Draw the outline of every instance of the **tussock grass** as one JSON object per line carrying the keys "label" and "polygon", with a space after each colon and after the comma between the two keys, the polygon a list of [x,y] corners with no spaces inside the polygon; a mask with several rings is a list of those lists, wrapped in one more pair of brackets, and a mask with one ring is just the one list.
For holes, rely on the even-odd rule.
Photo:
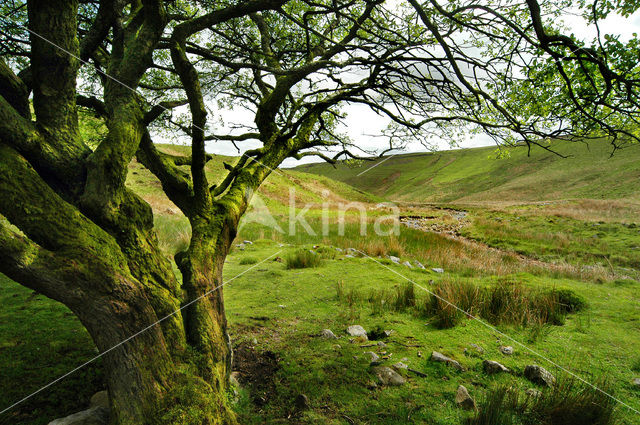
{"label": "tussock grass", "polygon": [[540,290],[531,288],[518,281],[501,279],[491,286],[483,287],[464,281],[440,281],[431,290],[433,295],[421,291],[416,295],[414,284],[409,283],[399,285],[392,289],[374,290],[367,292],[351,289],[347,291],[341,282],[336,288],[338,300],[352,306],[358,303],[369,303],[374,314],[382,314],[386,311],[408,311],[417,316],[433,317],[436,328],[444,329],[453,327],[465,317],[473,315],[484,319],[495,325],[505,325],[530,326],[534,328],[531,338],[536,339],[546,331],[543,325],[562,325],[567,314],[579,311],[586,307],[585,301],[570,290]]}
{"label": "tussock grass", "polygon": [[257,258],[253,257],[243,257],[239,262],[240,265],[249,265],[258,263],[259,260]]}
{"label": "tussock grass", "polygon": [[297,269],[317,267],[321,265],[322,261],[321,255],[315,253],[309,250],[301,249],[286,256],[285,260],[286,268],[289,269]]}
{"label": "tussock grass", "polygon": [[[480,403],[478,413],[467,421],[467,425],[610,425],[616,424],[616,401],[599,391],[571,379],[565,378],[557,382],[553,388],[542,391],[538,397],[522,393],[516,388],[504,385],[490,389]],[[600,380],[596,386],[611,395],[612,388],[606,381]]]}

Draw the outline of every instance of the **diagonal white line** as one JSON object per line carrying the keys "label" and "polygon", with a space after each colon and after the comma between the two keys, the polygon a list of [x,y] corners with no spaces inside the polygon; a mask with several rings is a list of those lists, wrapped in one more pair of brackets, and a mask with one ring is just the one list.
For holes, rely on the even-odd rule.
{"label": "diagonal white line", "polygon": [[376,167],[380,165],[390,159],[398,155],[401,152],[399,152],[385,158],[385,159],[375,164],[367,169],[356,175],[356,177],[358,177]]}
{"label": "diagonal white line", "polygon": [[506,338],[538,357],[548,362],[569,375],[624,406],[639,415],[640,411],[605,391],[594,385],[535,350],[525,345],[512,337],[486,322],[476,316],[472,315],[464,310],[407,277],[375,259],[362,251],[358,251],[359,253],[399,276],[421,289],[452,307],[496,333]]}
{"label": "diagonal white line", "polygon": [[93,362],[108,353],[121,346],[169,318],[175,315],[184,309],[204,298],[224,286],[228,283],[243,275],[259,265],[265,262],[282,251],[282,249],[255,264],[218,286],[208,291],[202,295],[192,300],[178,309],[144,328],[110,348],[102,352],[79,366],[59,377],[27,396],[1,411],[0,410],[0,415],[8,411],[46,389]]}

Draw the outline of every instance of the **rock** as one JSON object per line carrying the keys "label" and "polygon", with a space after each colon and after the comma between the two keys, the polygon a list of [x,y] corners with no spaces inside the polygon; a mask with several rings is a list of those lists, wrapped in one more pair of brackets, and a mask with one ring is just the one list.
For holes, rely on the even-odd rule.
{"label": "rock", "polygon": [[442,268],[432,268],[431,270],[436,273],[444,273],[444,269]]}
{"label": "rock", "polygon": [[337,338],[333,332],[329,329],[323,329],[320,333],[320,337],[328,339],[337,339]]}
{"label": "rock", "polygon": [[236,247],[241,250],[244,250],[245,249],[245,245],[242,243],[238,244],[236,244]]}
{"label": "rock", "polygon": [[550,387],[555,384],[555,379],[553,375],[545,369],[539,366],[535,365],[530,365],[525,367],[524,376],[532,382],[540,385],[544,385]]}
{"label": "rock", "polygon": [[342,349],[342,346],[339,344],[335,344],[331,347],[336,351],[338,351]]}
{"label": "rock", "polygon": [[380,360],[379,356],[375,353],[371,351],[364,353],[366,357],[370,360],[370,365],[376,365],[380,364]]}
{"label": "rock", "polygon": [[417,351],[417,357],[421,358],[422,357],[422,353],[421,351]]}
{"label": "rock", "polygon": [[356,258],[355,256],[348,254],[344,256],[346,257],[344,258]]}
{"label": "rock", "polygon": [[295,405],[296,409],[300,411],[307,410],[310,408],[310,404],[309,400],[307,396],[303,394],[299,394],[296,398],[295,401]]}
{"label": "rock", "polygon": [[489,360],[484,360],[483,363],[483,369],[485,373],[490,374],[494,374],[504,372],[508,373],[509,371],[510,370],[503,365],[498,362]]}
{"label": "rock", "polygon": [[378,367],[375,369],[375,373],[379,380],[382,385],[400,386],[406,383],[405,379],[400,375],[392,369],[388,367]]}
{"label": "rock", "polygon": [[543,394],[539,390],[532,388],[525,390],[525,393],[527,396],[536,398],[541,396]]}
{"label": "rock", "polygon": [[508,355],[512,355],[514,351],[513,347],[509,346],[500,346],[499,349],[500,350],[502,354]]}
{"label": "rock", "polygon": [[248,240],[244,240],[243,243],[247,245],[253,245],[253,242]]}
{"label": "rock", "polygon": [[385,336],[386,338],[387,336],[387,338],[391,336],[394,332],[393,330],[384,330],[383,332]]}
{"label": "rock", "polygon": [[286,308],[286,306],[284,305],[278,305],[278,307],[282,309]]}
{"label": "rock", "polygon": [[408,365],[407,365],[402,362],[398,362],[394,364],[393,363],[392,368],[393,368],[397,370],[406,370],[408,369]]}
{"label": "rock", "polygon": [[109,410],[103,407],[97,406],[68,416],[64,418],[57,419],[49,423],[49,425],[108,425],[110,414]]}
{"label": "rock", "polygon": [[343,252],[343,249],[339,248],[340,247],[335,247],[335,250],[339,252]]}
{"label": "rock", "polygon": [[456,394],[455,398],[456,404],[466,410],[473,410],[476,408],[476,404],[474,400],[470,395],[465,386],[459,385]]}
{"label": "rock", "polygon": [[393,262],[397,264],[399,264],[400,260],[400,258],[393,256],[389,256],[388,258]]}
{"label": "rock", "polygon": [[378,341],[377,344],[377,346],[382,347],[386,347],[386,343],[385,343],[382,341]]}
{"label": "rock", "polygon": [[434,351],[433,351],[431,356],[431,360],[437,362],[443,362],[450,366],[451,366],[459,370],[463,371],[464,369],[461,364],[457,361],[450,358],[438,352]]}
{"label": "rock", "polygon": [[412,264],[408,261],[406,261],[402,264],[405,266],[409,268],[413,268]]}
{"label": "rock", "polygon": [[362,326],[358,325],[352,325],[347,328],[347,332],[350,336],[359,337],[363,337],[367,340],[367,333],[365,329]]}
{"label": "rock", "polygon": [[426,268],[423,264],[416,260],[414,261],[417,268],[418,267],[420,269],[425,270]]}
{"label": "rock", "polygon": [[640,388],[640,378],[634,378],[632,382],[633,386],[637,388]]}
{"label": "rock", "polygon": [[474,343],[470,344],[471,349],[472,348],[476,351],[481,354],[483,354],[485,350],[483,348],[476,344],[475,345]]}
{"label": "rock", "polygon": [[110,409],[108,391],[104,390],[96,393],[91,397],[90,402],[90,407],[102,407],[106,409]]}
{"label": "rock", "polygon": [[258,343],[257,339],[255,338],[254,337],[251,341],[251,342],[253,345],[257,345]]}

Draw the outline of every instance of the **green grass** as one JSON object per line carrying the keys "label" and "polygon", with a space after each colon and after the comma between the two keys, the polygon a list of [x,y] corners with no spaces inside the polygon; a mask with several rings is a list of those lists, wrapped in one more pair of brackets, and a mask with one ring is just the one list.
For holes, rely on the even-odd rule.
{"label": "green grass", "polygon": [[[310,202],[308,221],[316,236],[300,231],[291,236],[245,218],[237,240],[252,240],[241,250],[234,246],[225,266],[225,281],[252,267],[225,287],[225,304],[234,345],[249,348],[256,355],[278,360],[274,374],[262,377],[269,390],[247,383],[240,392],[236,406],[242,424],[283,423],[312,424],[417,424],[460,425],[475,415],[454,405],[456,387],[462,383],[479,402],[491,396],[494,387],[513,388],[521,392],[535,386],[521,376],[526,364],[540,364],[560,378],[560,371],[524,348],[462,314],[455,316],[456,326],[443,330],[433,312],[424,310],[431,298],[402,275],[433,292],[442,288],[487,291],[501,281],[517,282],[520,305],[502,310],[519,314],[540,294],[554,294],[554,300],[573,310],[554,326],[534,321],[524,326],[521,315],[516,321],[491,317],[486,291],[480,303],[471,303],[469,308],[515,339],[592,382],[604,376],[617,397],[640,410],[640,393],[630,382],[640,375],[640,283],[637,270],[639,235],[635,226],[640,208],[635,201],[577,201],[547,204],[520,204],[534,193],[499,180],[510,176],[522,183],[528,172],[542,197],[562,188],[579,196],[579,187],[569,179],[555,187],[546,187],[562,173],[560,159],[546,159],[519,174],[504,160],[477,161],[488,156],[489,150],[438,153],[442,165],[450,155],[464,155],[464,161],[433,178],[433,184],[410,179],[424,155],[389,159],[389,165],[408,174],[385,180],[384,174],[370,176],[383,184],[378,194],[392,193],[401,181],[416,200],[458,200],[467,183],[470,199],[510,201],[506,196],[515,193],[513,207],[494,204],[491,209],[472,207],[462,232],[469,240],[402,227],[398,235],[382,238],[372,233],[373,220],[388,213],[374,208],[380,198],[339,182],[292,170],[272,174],[258,194],[250,213],[267,208],[281,229],[289,228],[289,187],[295,188],[296,212]],[[69,310],[2,277],[0,283],[0,408],[5,407],[96,355],[90,338]],[[104,386],[99,360],[55,385],[0,418],[0,424],[42,424],[86,407],[90,395]],[[187,219],[163,195],[157,181],[136,162],[131,165],[127,184],[152,204],[161,247],[170,256],[187,246],[190,230]],[[408,383],[402,387],[371,388],[375,377],[363,352],[373,350],[383,357],[385,366],[401,360],[426,376],[404,371]],[[383,347],[351,343],[344,330],[350,325],[393,331]],[[336,224],[338,203],[363,202],[369,210],[369,233],[361,236],[357,210],[348,212],[343,230]],[[402,214],[434,217],[433,223],[448,224],[456,222],[445,209],[405,206]],[[458,360],[466,370],[461,372],[427,360],[434,349]],[[482,372],[482,359],[498,360],[515,373],[487,376]],[[630,166],[610,173],[614,178],[632,178],[637,167],[614,157],[616,167]],[[621,407],[616,408],[618,425],[638,424],[638,416]],[[207,167],[211,183],[216,181],[227,158],[217,157]],[[322,235],[322,203],[331,203],[329,234]],[[293,402],[300,393],[308,396],[312,409],[297,413]],[[638,189],[613,187],[607,195],[634,198]],[[388,256],[424,263],[426,270],[394,264]],[[580,186],[584,196],[599,197],[595,182]],[[329,341],[315,336],[324,328],[331,328],[340,339]],[[516,353],[507,357],[498,350],[501,345],[513,345]],[[170,153],[185,153],[185,147],[165,146]],[[470,344],[482,345],[485,354],[475,353]],[[430,272],[431,267],[443,267],[444,273]],[[513,292],[497,298],[512,301]],[[512,160],[525,161],[514,152]],[[589,307],[579,309],[582,298]]]}
{"label": "green grass", "polygon": [[[327,176],[388,199],[412,202],[441,202],[458,203],[508,202],[513,203],[560,199],[609,199],[630,198],[638,200],[637,184],[640,177],[640,146],[632,146],[611,156],[611,145],[603,141],[593,142],[588,145],[577,142],[555,141],[550,147],[568,158],[563,158],[537,147],[533,147],[529,158],[525,147],[507,148],[508,158],[497,159],[493,147],[398,155],[372,162],[366,161],[355,167],[341,161],[335,168],[327,164],[308,164],[297,167],[296,170]],[[375,168],[362,172],[379,163]]]}

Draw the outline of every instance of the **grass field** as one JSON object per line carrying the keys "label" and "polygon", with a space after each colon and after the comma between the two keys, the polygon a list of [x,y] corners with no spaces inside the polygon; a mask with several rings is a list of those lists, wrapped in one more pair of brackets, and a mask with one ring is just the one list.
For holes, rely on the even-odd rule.
{"label": "grass field", "polygon": [[[402,204],[401,215],[421,217],[436,229],[457,228],[455,232],[433,232],[401,226],[399,235],[381,238],[370,231],[376,220],[390,212],[377,204],[392,192],[378,190],[374,196],[327,177],[318,177],[294,169],[272,174],[258,194],[226,264],[225,280],[244,273],[224,288],[241,390],[234,397],[241,424],[462,424],[475,414],[457,407],[454,399],[458,385],[464,385],[478,403],[499,388],[535,389],[550,392],[522,377],[525,365],[540,364],[565,383],[559,364],[588,381],[604,385],[617,398],[640,411],[640,390],[631,383],[640,373],[640,243],[637,186],[610,193],[619,200],[593,200],[609,193],[595,183],[580,196],[577,187],[568,183],[566,190],[579,200],[536,203],[525,194],[510,200],[498,186],[486,192],[501,199],[464,205],[467,215],[461,218],[443,205],[426,206],[420,202],[437,200],[416,195],[416,204]],[[0,283],[0,407],[7,406],[96,355],[88,334],[67,309],[2,277]],[[587,302],[583,309],[565,314],[555,322],[504,323],[491,317],[479,317],[496,330],[459,313],[453,326],[442,329],[438,316],[427,307],[434,299],[428,292],[473,288],[489,293],[505,282],[513,282],[527,295],[566,290]],[[84,408],[91,394],[104,386],[99,361],[61,381],[0,418],[0,424],[41,424]],[[188,243],[189,223],[163,195],[156,180],[138,164],[132,164],[128,184],[152,204],[162,247],[170,256]],[[375,351],[386,366],[401,361],[417,372],[401,371],[408,383],[395,388],[376,385],[366,352]],[[295,214],[308,204],[308,222],[315,235],[302,231],[289,235],[289,196],[296,200]],[[353,324],[360,324],[372,335],[391,329],[391,335],[380,339],[386,346],[360,341],[351,342],[344,329]],[[367,213],[368,233],[361,235],[358,209],[346,212],[343,232],[337,224],[339,203],[357,202]],[[618,403],[613,423],[624,425],[640,423],[640,416]],[[460,371],[428,359],[434,350],[456,359],[466,370]],[[482,360],[497,360],[513,372],[488,376],[482,369]],[[454,178],[446,205],[461,199],[463,185]],[[329,232],[322,234],[322,204],[329,204]],[[208,167],[212,182],[223,161],[233,158],[215,158]],[[308,397],[309,407],[300,411],[295,404],[301,393]],[[339,339],[324,339],[317,336],[322,329],[330,328]],[[469,313],[491,316],[486,306],[474,306]],[[515,347],[513,355],[504,355],[499,349],[503,344]],[[412,268],[391,261],[389,255],[411,262]],[[484,170],[492,181],[498,181],[490,167]],[[633,173],[621,165],[618,176]],[[416,191],[437,189],[414,184]],[[164,147],[168,151],[180,153],[184,148]],[[413,285],[413,295],[407,295],[407,285]],[[388,230],[393,224],[385,222],[381,228]],[[426,269],[415,266],[418,260]],[[482,354],[472,344],[482,347]]]}
{"label": "grass field", "polygon": [[505,203],[512,204],[550,200],[583,199],[628,199],[640,201],[640,195],[637,189],[640,179],[640,146],[635,145],[616,152],[611,157],[612,149],[611,145],[603,141],[589,143],[558,141],[549,145],[566,159],[538,147],[533,147],[529,157],[525,147],[505,148],[506,157],[497,156],[495,147],[455,150],[426,153],[402,154],[373,161],[363,161],[354,166],[352,162],[340,162],[336,167],[323,163],[301,165],[296,170],[327,176],[391,200],[413,202],[447,202],[459,204],[486,204]]}

